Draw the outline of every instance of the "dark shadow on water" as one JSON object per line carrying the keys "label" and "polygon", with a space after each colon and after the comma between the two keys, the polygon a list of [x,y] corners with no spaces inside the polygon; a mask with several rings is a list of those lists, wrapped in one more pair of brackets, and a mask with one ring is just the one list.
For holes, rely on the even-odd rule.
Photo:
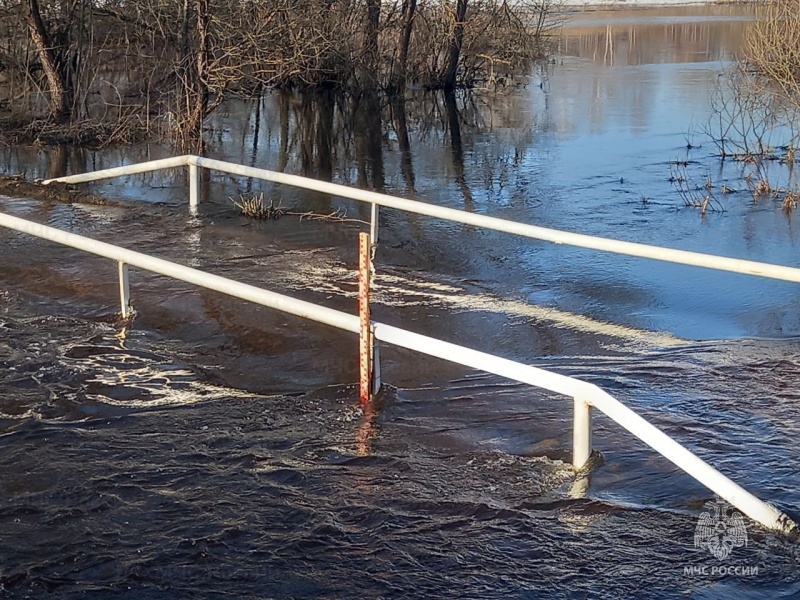
{"label": "dark shadow on water", "polygon": [[358,174],[358,185],[379,191],[383,191],[385,187],[385,181],[383,147],[383,129],[382,100],[377,94],[366,94],[361,97],[351,101],[354,129],[354,134],[356,138],[356,159]]}
{"label": "dark shadow on water", "polygon": [[401,171],[406,187],[406,194],[412,197],[416,195],[416,185],[414,171],[413,158],[409,136],[405,100],[398,97],[394,97],[391,104],[392,121],[398,142],[398,146],[401,153]]}
{"label": "dark shadow on water", "polygon": [[461,133],[461,129],[460,116],[455,93],[451,91],[444,93],[444,102],[447,118],[447,124],[450,135],[451,154],[455,178],[464,200],[464,209],[470,212],[474,212],[475,208],[475,202],[465,176],[464,157],[464,151]]}

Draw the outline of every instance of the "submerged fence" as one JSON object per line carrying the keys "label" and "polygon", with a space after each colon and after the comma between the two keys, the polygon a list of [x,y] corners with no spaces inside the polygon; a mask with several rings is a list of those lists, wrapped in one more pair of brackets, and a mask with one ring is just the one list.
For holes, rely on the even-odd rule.
{"label": "submerged fence", "polygon": [[[578,469],[586,465],[592,453],[592,408],[596,408],[755,521],[770,529],[789,534],[797,534],[800,528],[788,515],[748,492],[599,387],[584,381],[373,321],[371,327],[374,339],[568,396],[573,399],[573,466]],[[190,209],[196,212],[199,199],[199,167],[301,187],[372,204],[371,241],[376,243],[378,231],[378,205],[542,240],[628,255],[796,282],[800,282],[800,269],[670,249],[554,230],[456,210],[316,180],[194,156],[182,156],[51,180],[69,183],[79,183],[176,167],[189,167]],[[1,226],[118,261],[122,312],[127,313],[129,300],[128,265],[143,269],[355,333],[362,329],[359,317],[218,276],[161,259],[1,213]]]}

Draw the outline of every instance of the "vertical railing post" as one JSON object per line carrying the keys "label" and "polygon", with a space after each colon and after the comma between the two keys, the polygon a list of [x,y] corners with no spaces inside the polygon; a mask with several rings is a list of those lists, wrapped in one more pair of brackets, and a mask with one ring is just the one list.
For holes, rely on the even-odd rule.
{"label": "vertical railing post", "polygon": [[381,380],[380,357],[380,346],[375,338],[373,329],[371,332],[371,358],[372,380],[372,394],[373,396],[377,395],[380,391],[382,383]]}
{"label": "vertical railing post", "polygon": [[200,187],[199,171],[198,166],[190,163],[188,166],[189,172],[189,204],[191,214],[196,214],[199,201]]}
{"label": "vertical railing post", "polygon": [[573,433],[573,467],[578,470],[585,465],[591,456],[592,450],[592,409],[591,405],[580,397],[573,398],[574,406]]}
{"label": "vertical railing post", "polygon": [[360,320],[359,353],[360,380],[359,395],[362,405],[368,404],[372,397],[372,331],[370,319],[370,305],[369,301],[371,269],[370,270],[371,246],[369,233],[361,232],[359,236],[359,314]]}
{"label": "vertical railing post", "polygon": [[121,261],[118,262],[119,284],[120,292],[121,314],[123,319],[127,318],[131,312],[130,305],[129,276],[127,264]]}
{"label": "vertical railing post", "polygon": [[[370,240],[370,277],[374,276],[375,271],[374,264],[374,260],[378,241],[379,219],[379,206],[375,203],[371,203]],[[372,394],[375,395],[380,391],[381,384],[380,357],[379,345],[374,336],[375,335],[371,335],[371,359],[372,381]],[[371,288],[372,279],[370,279],[370,290]]]}
{"label": "vertical railing post", "polygon": [[379,226],[378,222],[379,214],[379,206],[375,203],[371,203],[371,210],[370,233],[371,243],[374,247],[378,242],[378,232]]}

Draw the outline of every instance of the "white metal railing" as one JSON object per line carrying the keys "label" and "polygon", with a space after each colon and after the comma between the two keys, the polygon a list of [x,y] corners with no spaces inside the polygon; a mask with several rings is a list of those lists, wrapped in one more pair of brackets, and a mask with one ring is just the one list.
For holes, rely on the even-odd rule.
{"label": "white metal railing", "polygon": [[[595,385],[542,369],[526,365],[373,321],[375,339],[572,397],[574,404],[573,437],[573,464],[577,469],[586,464],[592,452],[591,410],[595,407],[734,506],[769,529],[796,534],[800,529],[790,517],[746,491],[613,397]],[[186,155],[89,173],[46,180],[45,184],[52,182],[79,183],[176,167],[189,167],[189,208],[196,212],[199,200],[199,167],[284,184],[369,203],[372,207],[372,241],[376,242],[378,230],[377,207],[381,206],[551,242],[633,256],[800,283],[800,269],[796,268],[685,251],[561,231],[490,217],[317,180],[190,155]],[[120,263],[120,287],[124,315],[128,299],[127,264],[135,266],[355,333],[359,331],[358,317],[176,264],[0,213],[0,225],[116,260]]]}
{"label": "white metal railing", "polygon": [[[748,516],[770,529],[789,534],[797,532],[797,525],[784,513],[754,496],[675,441],[616,399],[595,385],[556,373],[516,362],[381,323],[373,322],[375,339],[571,397],[574,402],[573,463],[578,468],[588,461],[592,451],[591,408],[595,407]],[[120,285],[123,313],[128,309],[128,264],[133,266],[268,307],[355,333],[359,331],[359,318],[355,316],[140,253],[2,213],[0,213],[0,226],[117,261],[120,267]]]}
{"label": "white metal railing", "polygon": [[[800,268],[790,267],[624,241],[557,230],[454,209],[328,182],[191,155],[186,155],[93,172],[45,180],[44,185],[52,182],[81,183],[183,166],[189,168],[189,201],[191,209],[196,210],[199,202],[199,178],[198,167],[264,180],[341,197],[403,211],[555,243],[631,256],[800,283]],[[374,244],[377,239],[377,211],[373,210],[372,231]]]}

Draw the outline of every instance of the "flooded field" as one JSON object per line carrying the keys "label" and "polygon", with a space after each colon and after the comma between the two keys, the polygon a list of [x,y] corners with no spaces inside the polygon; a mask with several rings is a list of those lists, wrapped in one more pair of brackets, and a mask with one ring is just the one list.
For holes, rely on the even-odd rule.
{"label": "flooded field", "polygon": [[[117,320],[116,264],[9,232],[0,232],[0,591],[9,597],[252,598],[272,597],[755,598],[800,596],[798,546],[747,522],[748,543],[722,562],[693,544],[699,515],[712,494],[601,415],[595,421],[595,445],[604,459],[587,482],[568,468],[572,421],[571,400],[397,349],[382,350],[385,391],[378,413],[363,415],[356,399],[356,341],[353,336],[135,270],[130,278],[137,319],[124,331]],[[750,15],[739,8],[685,8],[579,14],[565,27],[558,54],[517,88],[446,98],[414,93],[403,103],[338,103],[329,98],[269,94],[260,101],[228,101],[209,123],[209,156],[363,187],[548,227],[798,267],[795,215],[783,213],[772,199],[753,203],[736,165],[721,163],[701,133],[709,112],[709,90],[741,43]],[[796,285],[559,247],[385,210],[381,217],[375,319],[590,381],[606,389],[755,494],[794,514],[798,511],[800,331]],[[104,207],[0,197],[0,210],[354,313],[356,239],[369,210],[344,200],[214,173],[204,180],[199,216],[188,215],[186,173],[177,171],[99,183],[91,189],[111,199]],[[168,156],[170,149],[158,145],[104,150],[0,148],[0,169],[38,179]],[[346,211],[349,221],[341,223],[292,219],[257,223],[240,216],[231,201],[256,192],[292,210]],[[676,161],[699,179],[733,187],[720,213],[686,207],[669,179]]]}

